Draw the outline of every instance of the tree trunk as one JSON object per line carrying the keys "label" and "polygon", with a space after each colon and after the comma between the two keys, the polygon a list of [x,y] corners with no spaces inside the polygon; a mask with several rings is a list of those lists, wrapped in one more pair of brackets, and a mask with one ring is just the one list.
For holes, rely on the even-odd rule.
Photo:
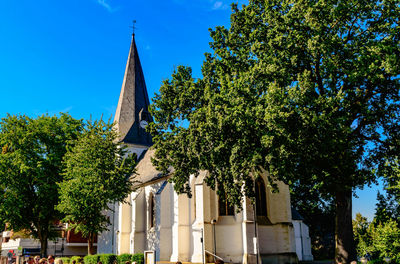
{"label": "tree trunk", "polygon": [[94,234],[90,233],[88,237],[88,255],[93,255],[95,253],[94,250],[93,244],[94,240]]}
{"label": "tree trunk", "polygon": [[341,191],[336,191],[336,203],[335,236],[336,247],[335,252],[335,263],[349,264],[351,261],[356,260],[356,254],[353,235],[352,222],[352,190],[345,190]]}
{"label": "tree trunk", "polygon": [[43,234],[43,233],[42,231],[40,238],[39,237],[41,246],[40,252],[42,253],[40,253],[41,257],[47,257],[48,238],[47,233]]}

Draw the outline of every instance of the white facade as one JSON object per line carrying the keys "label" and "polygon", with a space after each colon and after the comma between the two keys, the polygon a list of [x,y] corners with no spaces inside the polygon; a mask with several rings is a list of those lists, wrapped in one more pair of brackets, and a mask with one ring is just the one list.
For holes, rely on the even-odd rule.
{"label": "white facade", "polygon": [[309,236],[309,229],[307,225],[302,222],[304,221],[298,220],[293,220],[294,232],[295,232],[296,248],[296,252],[299,260],[302,261],[312,261],[313,257],[311,249],[311,240]]}
{"label": "white facade", "polygon": [[[167,177],[161,177],[152,165],[150,159],[154,152],[151,148],[146,153],[137,166],[138,178],[143,185],[136,192],[132,192],[127,199],[128,203],[120,204],[118,210],[118,221],[114,221],[113,231],[104,233],[98,241],[98,253],[137,253],[153,249],[156,253],[156,261],[203,263],[203,247],[206,262],[213,262],[214,258],[210,253],[214,253],[226,262],[235,263],[257,263],[257,258],[260,263],[296,263],[296,255],[295,236],[292,223],[289,190],[287,185],[279,183],[279,193],[273,193],[266,187],[267,220],[257,217],[259,223],[255,223],[253,206],[247,198],[243,203],[243,211],[232,215],[219,215],[217,194],[202,182],[207,172],[203,172],[196,178],[191,176],[192,199],[185,195],[178,195],[173,189],[173,184],[167,182]],[[114,231],[114,244],[108,243]],[[154,213],[154,224],[150,220]],[[267,182],[266,176],[262,179]]]}

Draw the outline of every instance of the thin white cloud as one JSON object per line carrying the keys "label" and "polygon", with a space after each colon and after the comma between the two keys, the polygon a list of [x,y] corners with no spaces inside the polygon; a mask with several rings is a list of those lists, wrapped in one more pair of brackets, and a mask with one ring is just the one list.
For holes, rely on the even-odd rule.
{"label": "thin white cloud", "polygon": [[106,0],[96,0],[98,1],[96,2],[105,8],[110,12],[112,12],[115,10],[113,9],[112,9],[109,3],[108,4]]}
{"label": "thin white cloud", "polygon": [[218,1],[214,2],[212,9],[213,10],[225,10],[229,8],[230,7],[226,4],[222,2],[224,1]]}

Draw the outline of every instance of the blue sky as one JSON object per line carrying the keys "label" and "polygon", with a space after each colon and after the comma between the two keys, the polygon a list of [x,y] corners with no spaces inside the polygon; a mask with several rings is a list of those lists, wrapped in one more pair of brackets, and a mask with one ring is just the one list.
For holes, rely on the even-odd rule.
{"label": "blue sky", "polygon": [[[0,86],[1,92],[0,117],[4,117],[7,113],[35,116],[47,113],[52,115],[61,112],[68,112],[75,117],[89,119],[91,115],[95,120],[103,115],[106,119],[114,114],[117,105],[132,33],[132,20],[136,20],[136,39],[150,97],[157,91],[162,81],[170,76],[174,68],[179,65],[191,66],[195,76],[200,76],[200,69],[204,52],[208,52],[210,39],[208,29],[220,25],[229,25],[230,1],[225,0],[57,0],[1,0],[0,5]],[[377,188],[373,187],[357,192],[360,198],[353,200],[354,213],[359,211],[372,220]],[[239,5],[246,1],[240,0]]]}

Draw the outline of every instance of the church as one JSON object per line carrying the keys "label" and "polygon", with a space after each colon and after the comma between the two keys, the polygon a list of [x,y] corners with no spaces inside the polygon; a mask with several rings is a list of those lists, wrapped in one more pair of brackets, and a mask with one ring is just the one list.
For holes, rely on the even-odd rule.
{"label": "church", "polygon": [[248,198],[243,201],[243,210],[237,213],[234,207],[220,200],[215,192],[204,183],[207,171],[202,171],[199,176],[189,178],[193,196],[189,198],[186,194],[179,195],[174,191],[173,184],[168,182],[169,175],[163,175],[152,165],[151,160],[154,153],[151,136],[145,130],[146,125],[153,120],[148,111],[149,100],[143,72],[139,58],[134,35],[133,35],[115,118],[116,125],[120,135],[120,139],[128,148],[131,153],[136,153],[138,158],[135,179],[138,182],[135,189],[126,199],[126,203],[112,205],[108,214],[111,224],[108,231],[101,233],[98,238],[98,253],[149,253],[153,260],[146,263],[162,262],[166,263],[170,262],[213,263],[218,259],[228,263],[295,263],[299,260],[312,260],[310,241],[307,226],[298,218],[293,220],[289,189],[284,183],[278,183],[280,193],[272,193],[268,186],[265,175],[256,179],[256,205],[252,204]]}

